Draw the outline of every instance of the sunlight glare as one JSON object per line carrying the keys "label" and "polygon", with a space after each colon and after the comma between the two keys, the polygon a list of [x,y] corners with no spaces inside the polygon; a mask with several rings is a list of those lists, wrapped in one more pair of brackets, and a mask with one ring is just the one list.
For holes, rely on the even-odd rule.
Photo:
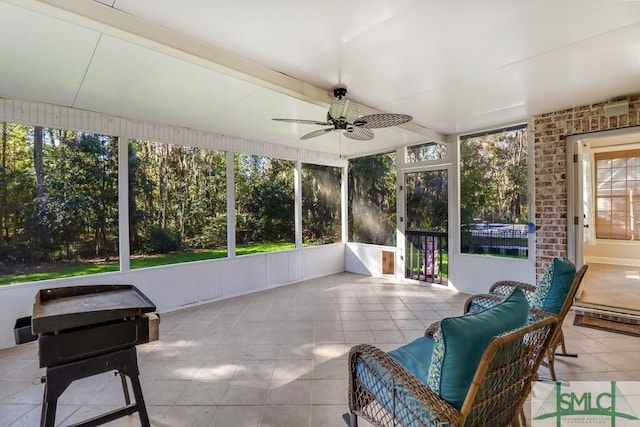
{"label": "sunlight glare", "polygon": [[640,272],[638,271],[625,271],[625,278],[629,279],[633,279],[640,280]]}

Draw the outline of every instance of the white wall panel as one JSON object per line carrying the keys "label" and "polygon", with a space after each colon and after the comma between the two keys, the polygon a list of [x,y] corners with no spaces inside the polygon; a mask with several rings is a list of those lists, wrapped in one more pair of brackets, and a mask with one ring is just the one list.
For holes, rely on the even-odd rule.
{"label": "white wall panel", "polygon": [[377,277],[382,276],[382,251],[396,252],[396,248],[376,245],[353,243],[347,243],[345,251],[345,267],[346,271],[360,274],[371,275]]}
{"label": "white wall panel", "polygon": [[0,348],[14,346],[13,327],[17,318],[31,315],[33,300],[39,289],[55,287],[100,284],[131,284],[136,286],[155,303],[159,312],[165,312],[175,310],[187,305],[198,304],[254,292],[300,281],[342,272],[344,271],[344,245],[335,244],[296,250],[241,256],[233,258],[177,264],[134,270],[127,272],[118,272],[14,285],[0,286]]}
{"label": "white wall panel", "polygon": [[303,276],[302,261],[303,257],[302,255],[303,251],[292,251],[288,252],[289,258],[288,270],[289,276],[289,282],[296,282],[302,280]]}
{"label": "white wall panel", "polygon": [[301,263],[304,280],[325,275],[329,272],[329,274],[337,273],[345,271],[345,244],[329,244],[309,247],[302,249],[302,261]]}
{"label": "white wall panel", "polygon": [[271,254],[266,262],[265,269],[265,275],[267,283],[278,284],[287,283],[291,282],[289,269],[290,257],[290,253],[294,251],[283,251]]}
{"label": "white wall panel", "polygon": [[497,257],[475,255],[459,254],[449,254],[450,258],[449,267],[449,281],[451,285],[460,292],[473,294],[487,292],[490,286],[495,282],[501,280],[514,280],[534,284],[535,282],[535,260],[512,259]]}

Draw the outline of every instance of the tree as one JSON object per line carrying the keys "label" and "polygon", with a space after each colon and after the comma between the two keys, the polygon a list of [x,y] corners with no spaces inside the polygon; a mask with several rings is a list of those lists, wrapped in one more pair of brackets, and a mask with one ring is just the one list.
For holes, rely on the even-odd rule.
{"label": "tree", "polygon": [[395,153],[384,153],[350,160],[348,173],[349,179],[348,189],[349,223],[349,240],[357,242],[392,245],[396,226],[396,174]]}
{"label": "tree", "polygon": [[341,168],[304,163],[302,167],[302,205],[303,239],[308,243],[332,243],[339,240],[341,221]]}
{"label": "tree", "polygon": [[293,161],[241,154],[236,156],[236,232],[238,243],[265,241],[293,241],[294,221]]}

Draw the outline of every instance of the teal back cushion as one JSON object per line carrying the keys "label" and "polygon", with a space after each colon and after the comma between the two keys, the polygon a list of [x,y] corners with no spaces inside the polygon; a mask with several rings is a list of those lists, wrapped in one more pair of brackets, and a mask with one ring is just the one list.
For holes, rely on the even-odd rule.
{"label": "teal back cushion", "polygon": [[388,353],[395,360],[412,374],[421,382],[426,384],[433,350],[434,341],[429,337],[424,336],[417,339]]}
{"label": "teal back cushion", "polygon": [[537,286],[531,298],[531,306],[555,314],[559,313],[565,301],[576,273],[575,265],[571,261],[566,258],[554,258],[547,269]]}
{"label": "teal back cushion", "polygon": [[503,301],[483,311],[458,317],[446,318],[441,321],[439,330],[435,337],[432,357],[427,379],[427,385],[450,404],[459,410],[461,408],[482,355],[493,338],[506,332],[524,326],[527,321],[529,313],[529,304],[522,290],[516,287]]}

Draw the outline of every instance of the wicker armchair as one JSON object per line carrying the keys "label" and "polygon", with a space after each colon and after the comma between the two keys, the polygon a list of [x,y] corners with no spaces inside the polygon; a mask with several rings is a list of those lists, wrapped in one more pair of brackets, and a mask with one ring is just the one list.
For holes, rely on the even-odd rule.
{"label": "wicker armchair", "polygon": [[349,355],[349,387],[348,396],[350,412],[343,417],[350,427],[357,427],[358,417],[362,417],[374,425],[382,427],[459,426],[472,426],[489,425],[494,426],[519,425],[518,414],[531,389],[531,383],[557,326],[557,318],[547,317],[529,323],[523,327],[493,338],[483,354],[460,410],[456,409],[414,376],[385,352],[371,345],[359,345],[352,348]]}
{"label": "wicker armchair", "polygon": [[[578,355],[567,353],[562,326],[563,322],[571,307],[588,267],[587,265],[583,265],[575,274],[560,310],[556,313],[546,312],[541,312],[545,316],[555,317],[558,321],[559,325],[552,338],[543,360],[542,365],[548,368],[552,380],[556,382],[556,375],[554,365],[556,355],[575,357]],[[480,294],[472,296],[465,302],[464,309],[465,313],[489,307],[502,299],[500,296],[508,294],[514,286],[521,288],[524,292],[530,302],[536,288],[535,286],[525,283],[514,281],[500,281],[493,284],[490,289],[489,294]],[[560,346],[563,351],[560,353],[555,353]]]}

